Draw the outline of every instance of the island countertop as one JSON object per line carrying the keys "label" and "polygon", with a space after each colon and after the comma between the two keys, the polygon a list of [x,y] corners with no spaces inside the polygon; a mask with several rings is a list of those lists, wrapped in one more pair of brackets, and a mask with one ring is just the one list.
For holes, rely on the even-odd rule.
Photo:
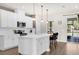
{"label": "island countertop", "polygon": [[38,38],[46,36],[49,36],[49,34],[30,34],[28,35],[21,36],[19,37],[23,37],[34,38]]}

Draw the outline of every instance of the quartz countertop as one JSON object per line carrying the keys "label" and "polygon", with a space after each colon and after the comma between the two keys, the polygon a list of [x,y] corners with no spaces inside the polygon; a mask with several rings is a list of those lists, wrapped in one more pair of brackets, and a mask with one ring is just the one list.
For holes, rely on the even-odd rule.
{"label": "quartz countertop", "polygon": [[48,34],[27,34],[29,35],[21,36],[19,37],[24,37],[35,38],[39,37],[48,36]]}

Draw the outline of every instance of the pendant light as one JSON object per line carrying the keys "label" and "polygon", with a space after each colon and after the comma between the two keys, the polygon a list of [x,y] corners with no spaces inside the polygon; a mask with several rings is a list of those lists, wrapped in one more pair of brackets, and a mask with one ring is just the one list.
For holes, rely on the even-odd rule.
{"label": "pendant light", "polygon": [[41,5],[41,22],[43,22],[43,5]]}
{"label": "pendant light", "polygon": [[35,8],[35,3],[33,3],[33,15],[32,15],[33,27],[34,32],[36,35],[36,19]]}
{"label": "pendant light", "polygon": [[48,23],[48,9],[46,9],[46,23]]}

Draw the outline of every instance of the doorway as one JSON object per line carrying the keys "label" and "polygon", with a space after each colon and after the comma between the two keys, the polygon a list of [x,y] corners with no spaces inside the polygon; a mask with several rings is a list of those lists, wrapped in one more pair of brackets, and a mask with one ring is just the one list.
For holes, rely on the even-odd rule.
{"label": "doorway", "polygon": [[67,41],[70,42],[79,42],[79,25],[78,27],[79,23],[78,18],[74,17],[75,18],[67,18]]}
{"label": "doorway", "polygon": [[53,31],[52,32],[53,25],[53,21],[48,21],[47,26],[47,31],[48,33],[52,33]]}

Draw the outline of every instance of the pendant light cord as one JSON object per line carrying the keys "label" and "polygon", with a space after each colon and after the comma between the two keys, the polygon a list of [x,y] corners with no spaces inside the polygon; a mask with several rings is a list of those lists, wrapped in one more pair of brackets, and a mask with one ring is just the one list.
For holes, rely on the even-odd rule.
{"label": "pendant light cord", "polygon": [[43,21],[43,5],[41,5],[41,21]]}

